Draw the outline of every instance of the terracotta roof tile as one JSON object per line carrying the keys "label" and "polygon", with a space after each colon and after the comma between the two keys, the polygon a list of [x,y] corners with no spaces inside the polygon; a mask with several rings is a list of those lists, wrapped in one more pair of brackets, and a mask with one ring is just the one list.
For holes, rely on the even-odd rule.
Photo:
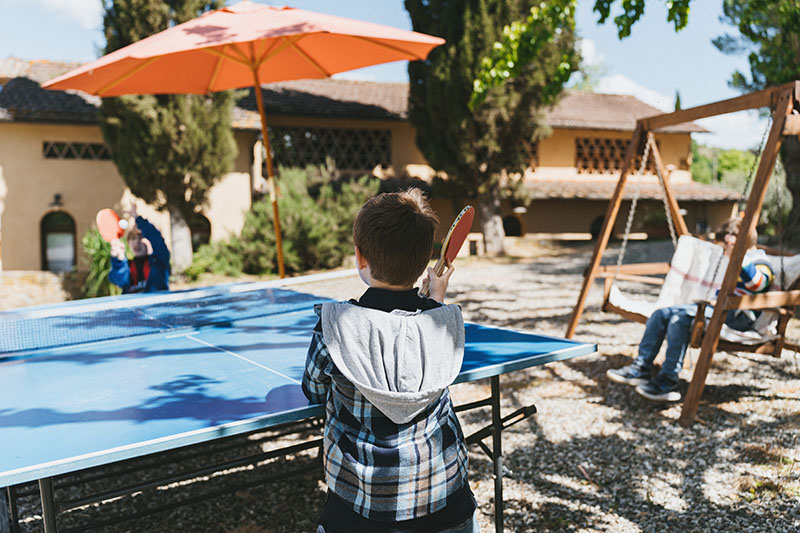
{"label": "terracotta roof tile", "polygon": [[[406,118],[408,85],[403,83],[384,83],[329,79],[322,80],[301,80],[263,85],[265,105],[268,115],[296,115],[347,118],[401,120]],[[238,102],[234,117],[235,127],[243,129],[260,129],[260,121],[255,100],[255,93],[251,88],[247,95]]]}
{"label": "terracotta roof tile", "polygon": [[[609,200],[612,196],[617,184],[617,180],[565,179],[554,180],[534,179],[526,182],[526,186],[531,193],[534,199],[570,199]],[[671,183],[671,189],[678,201],[697,200],[715,201],[726,200],[740,200],[741,193],[719,187],[693,182],[682,182],[680,183]],[[660,199],[664,196],[660,184],[656,182],[642,182],[639,194],[640,199]],[[628,181],[623,192],[623,198],[630,200],[636,195],[636,183]]]}
{"label": "terracotta roof tile", "polygon": [[[579,128],[633,131],[637,120],[645,117],[662,114],[662,111],[628,95],[604,94],[573,90],[568,90],[553,109],[546,114],[547,120],[551,127],[570,128]],[[685,133],[690,132],[708,132],[705,128],[693,123],[687,123],[664,128],[656,131]]]}
{"label": "terracotta roof tile", "polygon": [[8,57],[4,58],[0,58],[0,83],[4,82],[17,77],[25,77],[40,83],[42,83],[67,72],[80,66],[83,63],[77,62],[63,62],[43,60],[24,60],[13,57]]}
{"label": "terracotta roof tile", "polygon": [[79,91],[51,91],[42,89],[39,83],[25,77],[18,77],[5,84],[0,92],[0,119],[13,121],[60,122],[97,123],[97,109],[100,103],[100,99]]}
{"label": "terracotta roof tile", "polygon": [[[388,120],[407,120],[408,83],[383,83],[336,79],[302,80],[269,84],[263,87],[268,115],[295,115]],[[633,131],[637,119],[662,113],[659,110],[631,96],[602,94],[570,90],[546,116],[551,126],[562,128],[579,128]],[[42,95],[41,90],[29,84],[18,84],[13,90],[22,90],[29,94],[15,95],[16,110],[26,110],[21,114],[0,104],[0,119],[9,120],[75,120],[78,114],[91,111],[69,98],[60,100]],[[22,77],[41,83],[76,67],[78,63],[42,61],[27,61],[9,57],[0,59],[0,82]],[[239,103],[234,113],[234,127],[241,129],[261,129],[252,88]],[[694,123],[668,127],[660,131],[683,132],[703,132],[708,131]],[[80,116],[80,122],[89,122],[88,118]],[[66,109],[59,108],[58,104],[68,105]],[[3,92],[10,88],[10,80]],[[47,104],[37,109],[36,104]]]}

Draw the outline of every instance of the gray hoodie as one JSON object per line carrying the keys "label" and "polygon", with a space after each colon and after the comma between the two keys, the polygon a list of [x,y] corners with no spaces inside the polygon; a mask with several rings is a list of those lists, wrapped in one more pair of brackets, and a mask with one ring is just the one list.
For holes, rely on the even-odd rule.
{"label": "gray hoodie", "polygon": [[455,380],[461,368],[465,341],[463,320],[460,307],[452,304],[424,311],[411,312],[396,310],[389,313],[348,303],[325,303],[322,307],[322,328],[324,342],[337,368],[371,403],[396,424],[407,423],[423,411]]}

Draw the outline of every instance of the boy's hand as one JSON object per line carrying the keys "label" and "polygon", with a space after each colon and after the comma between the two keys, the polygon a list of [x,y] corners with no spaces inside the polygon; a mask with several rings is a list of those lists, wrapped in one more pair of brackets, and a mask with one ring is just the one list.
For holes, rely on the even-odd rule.
{"label": "boy's hand", "polygon": [[125,245],[121,239],[114,239],[111,243],[111,256],[116,259],[121,260],[125,259]]}
{"label": "boy's hand", "polygon": [[135,201],[131,201],[127,208],[123,212],[123,217],[131,219],[131,224],[133,224],[137,216],[137,209]]}
{"label": "boy's hand", "polygon": [[450,277],[454,271],[454,266],[450,263],[446,263],[446,269],[440,276],[436,276],[433,267],[428,267],[428,277],[430,281],[429,290],[429,297],[443,304]]}

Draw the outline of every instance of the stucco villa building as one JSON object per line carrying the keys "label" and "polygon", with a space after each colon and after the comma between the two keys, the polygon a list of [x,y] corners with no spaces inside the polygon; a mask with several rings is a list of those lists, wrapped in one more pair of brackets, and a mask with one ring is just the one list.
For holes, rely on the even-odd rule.
{"label": "stucco villa building", "polygon": [[[78,65],[4,58],[0,64],[0,271],[66,271],[81,265],[80,239],[93,224],[96,212],[103,207],[120,208],[132,199],[105,146],[97,120],[98,98],[78,92],[46,91],[39,84]],[[278,165],[303,165],[324,162],[329,155],[343,172],[403,175],[428,181],[435,177],[415,143],[415,133],[407,118],[408,84],[329,79],[296,81],[262,86]],[[617,181],[624,151],[637,119],[660,111],[632,97],[571,91],[546,115],[553,134],[533,144],[532,164],[524,179],[533,201],[525,210],[508,202],[503,206],[503,216],[510,234],[540,234],[566,238],[589,238],[598,227]],[[240,231],[253,199],[264,188],[260,124],[253,91],[238,102],[232,120],[238,152],[234,168],[212,189],[207,207],[191,223],[195,241],[223,239]],[[656,131],[656,139],[665,164],[673,170],[669,179],[691,230],[702,229],[729,217],[740,194],[691,181],[691,134],[706,131],[691,123]],[[657,212],[661,203],[661,189],[650,168],[641,181],[642,212]],[[169,245],[169,215],[139,203],[139,211],[160,227]],[[445,222],[453,215],[452,201],[434,197],[434,205]],[[638,230],[648,232],[647,214]],[[633,194],[631,186],[626,188],[626,198]],[[617,230],[625,223],[621,215]]]}

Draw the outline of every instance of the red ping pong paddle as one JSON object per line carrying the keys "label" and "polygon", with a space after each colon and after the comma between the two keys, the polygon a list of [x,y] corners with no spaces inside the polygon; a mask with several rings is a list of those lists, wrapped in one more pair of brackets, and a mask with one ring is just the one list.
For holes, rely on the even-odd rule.
{"label": "red ping pong paddle", "polygon": [[126,220],[120,220],[119,216],[111,209],[106,208],[99,211],[96,216],[96,223],[99,231],[103,239],[110,242],[123,236],[128,224]]}
{"label": "red ping pong paddle", "polygon": [[[443,242],[440,256],[433,268],[436,276],[440,276],[445,269],[446,265],[452,263],[457,256],[462,245],[470,231],[474,217],[474,208],[468,205],[460,212],[449,229]],[[423,281],[420,291],[420,295],[424,296],[428,296],[430,287],[430,278],[426,277]]]}

